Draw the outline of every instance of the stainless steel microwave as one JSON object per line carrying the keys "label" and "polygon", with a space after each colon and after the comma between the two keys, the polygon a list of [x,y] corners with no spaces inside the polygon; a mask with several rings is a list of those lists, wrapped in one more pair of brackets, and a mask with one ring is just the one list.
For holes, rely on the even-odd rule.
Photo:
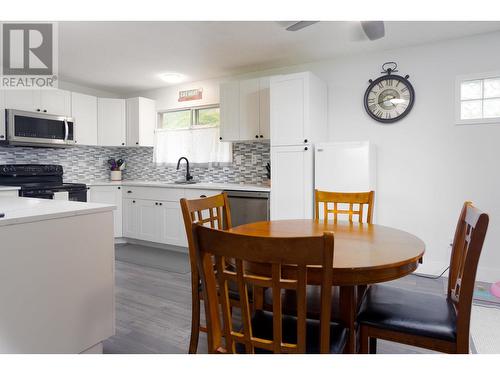
{"label": "stainless steel microwave", "polygon": [[75,144],[75,123],[73,118],[62,116],[8,109],[6,111],[6,141],[11,145],[54,147],[67,147]]}

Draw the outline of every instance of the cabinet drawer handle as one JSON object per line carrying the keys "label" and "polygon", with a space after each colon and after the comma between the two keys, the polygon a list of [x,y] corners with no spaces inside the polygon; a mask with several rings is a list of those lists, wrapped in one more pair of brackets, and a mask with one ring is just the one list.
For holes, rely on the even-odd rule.
{"label": "cabinet drawer handle", "polygon": [[307,143],[309,141],[306,139],[305,138],[304,143]]}
{"label": "cabinet drawer handle", "polygon": [[304,150],[307,151],[308,149],[308,147],[305,147]]}
{"label": "cabinet drawer handle", "polygon": [[206,195],[200,195],[200,198],[206,198]]}
{"label": "cabinet drawer handle", "polygon": [[44,113],[48,113],[47,112],[46,108],[45,110],[43,110]]}
{"label": "cabinet drawer handle", "polygon": [[118,190],[122,189],[120,188],[122,187],[117,187]]}
{"label": "cabinet drawer handle", "polygon": [[139,145],[139,142],[136,142],[136,145]]}
{"label": "cabinet drawer handle", "polygon": [[162,206],[162,203],[160,201],[159,205]]}
{"label": "cabinet drawer handle", "polygon": [[126,144],[124,143],[120,144],[123,146]]}
{"label": "cabinet drawer handle", "polygon": [[132,191],[130,190],[128,190],[127,193],[132,193]]}
{"label": "cabinet drawer handle", "polygon": [[222,137],[219,137],[219,140],[222,140]]}
{"label": "cabinet drawer handle", "polygon": [[259,138],[259,136],[257,135],[255,135],[255,138]]}
{"label": "cabinet drawer handle", "polygon": [[260,135],[260,138],[263,138],[263,135]]}
{"label": "cabinet drawer handle", "polygon": [[35,111],[39,112],[42,110],[38,109]]}
{"label": "cabinet drawer handle", "polygon": [[135,199],[134,201],[133,199],[132,203],[136,203]]}
{"label": "cabinet drawer handle", "polygon": [[158,205],[158,202],[155,202],[155,205]]}

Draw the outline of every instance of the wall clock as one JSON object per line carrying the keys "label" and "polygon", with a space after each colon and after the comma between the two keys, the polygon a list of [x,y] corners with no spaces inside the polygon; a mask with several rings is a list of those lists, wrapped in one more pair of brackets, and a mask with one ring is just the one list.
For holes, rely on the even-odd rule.
{"label": "wall clock", "polygon": [[364,98],[364,105],[365,109],[370,116],[377,121],[384,123],[390,123],[395,122],[405,117],[411,110],[413,106],[415,98],[415,94],[414,89],[408,79],[409,75],[404,76],[397,75],[392,73],[397,72],[397,64],[393,62],[386,62],[382,67],[384,75],[374,80],[369,80],[370,84],[365,93]]}

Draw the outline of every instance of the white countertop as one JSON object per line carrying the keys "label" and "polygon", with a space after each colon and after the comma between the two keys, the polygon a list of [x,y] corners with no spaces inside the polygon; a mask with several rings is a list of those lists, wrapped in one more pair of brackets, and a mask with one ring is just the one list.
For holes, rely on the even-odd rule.
{"label": "white countertop", "polygon": [[262,185],[241,184],[227,183],[206,183],[184,184],[180,184],[164,182],[127,180],[119,181],[112,181],[108,180],[106,181],[76,181],[74,182],[85,183],[90,186],[133,186],[156,187],[186,189],[195,189],[218,190],[232,190],[245,191],[266,192],[270,192],[270,187]]}
{"label": "white countertop", "polygon": [[5,214],[4,218],[0,218],[0,226],[10,225],[22,223],[26,223],[58,218],[90,214],[94,213],[115,210],[115,205],[56,200],[31,198],[13,197],[0,197],[0,212]]}
{"label": "white countertop", "polygon": [[16,191],[20,190],[20,187],[12,186],[0,186],[0,191]]}

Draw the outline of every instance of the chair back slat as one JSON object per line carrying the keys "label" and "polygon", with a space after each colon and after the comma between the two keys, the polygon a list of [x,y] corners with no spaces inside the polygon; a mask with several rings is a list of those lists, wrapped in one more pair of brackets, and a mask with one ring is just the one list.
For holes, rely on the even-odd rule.
{"label": "chair back slat", "polygon": [[448,283],[448,296],[454,304],[457,312],[457,340],[467,340],[468,345],[470,318],[472,301],[477,268],[488,226],[489,220],[488,215],[482,212],[473,206],[471,202],[465,202],[462,209],[456,228],[452,249],[450,264]]}
{"label": "chair back slat", "polygon": [[193,223],[198,223],[202,225],[206,225],[216,229],[227,229],[231,228],[231,218],[228,198],[226,193],[222,193],[214,196],[206,197],[203,196],[198,199],[189,199],[182,198],[180,201],[188,244],[192,275],[197,277],[198,273],[196,265],[197,263],[195,256],[193,239],[192,226]]}
{"label": "chair back slat", "polygon": [[[210,353],[224,352],[235,353],[235,342],[243,345],[247,353],[253,353],[257,348],[279,353],[306,353],[307,280],[307,266],[322,266],[321,303],[319,346],[322,353],[329,352],[331,305],[331,292],[333,277],[333,260],[334,246],[333,233],[326,232],[323,236],[274,238],[252,236],[232,233],[193,224],[193,236],[203,288],[206,308],[206,317],[209,342],[208,348]],[[256,286],[271,288],[273,293],[272,330],[272,340],[267,337],[256,337],[251,324],[252,313],[248,297],[249,289]],[[283,289],[295,290],[297,297],[297,335],[296,342],[286,342],[283,337],[283,320],[281,295]],[[236,279],[240,298],[242,327],[240,331],[234,331],[232,323],[232,317],[227,290],[227,281]],[[271,272],[264,274],[253,274],[248,272],[245,267],[246,262],[255,262],[268,265]],[[282,267],[296,264],[296,271],[283,280]],[[232,270],[225,267],[224,259],[230,259],[236,264]],[[213,256],[217,269],[215,271],[210,260]],[[224,330],[225,344],[221,338]],[[219,305],[223,310],[221,315],[219,311]],[[220,324],[222,315],[223,329]]]}
{"label": "chair back slat", "polygon": [[[320,207],[323,211],[323,221],[329,221],[329,214],[333,214],[333,220],[337,222],[339,215],[348,215],[348,221],[352,223],[355,215],[360,223],[364,222],[372,224],[373,217],[374,191],[349,193],[343,192],[330,192],[315,190],[315,219],[319,221],[320,215]],[[364,206],[367,205],[366,220],[364,217]],[[333,204],[333,209],[329,206],[329,204]]]}

